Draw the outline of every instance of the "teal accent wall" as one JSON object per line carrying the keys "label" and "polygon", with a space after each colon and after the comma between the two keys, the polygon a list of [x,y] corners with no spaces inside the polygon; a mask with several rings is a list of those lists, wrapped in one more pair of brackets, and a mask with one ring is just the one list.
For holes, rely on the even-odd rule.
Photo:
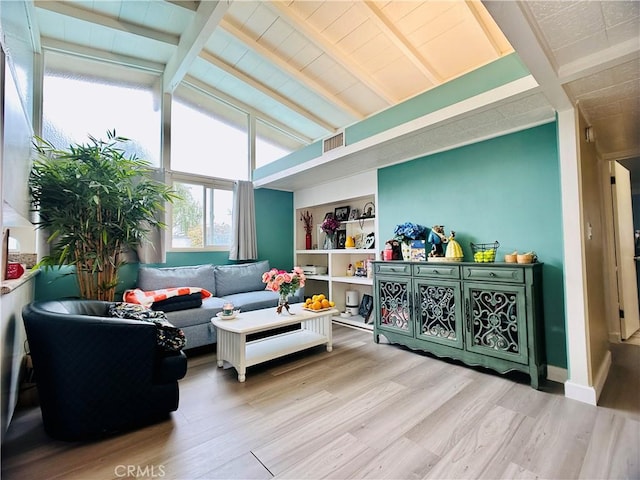
{"label": "teal accent wall", "polygon": [[[293,193],[266,189],[256,189],[254,193],[256,208],[256,225],[258,244],[258,260],[269,260],[271,266],[286,269],[293,268]],[[42,270],[35,280],[35,300],[47,300],[68,297],[75,297],[79,295],[74,268],[65,266],[59,269]],[[195,265],[208,263],[217,265],[235,263],[229,260],[229,251],[217,251],[215,252],[168,252],[166,263],[153,266],[168,266]],[[124,290],[135,287],[138,270],[138,263],[124,265],[119,271],[120,283],[117,292],[116,298],[120,298]]]}
{"label": "teal accent wall", "polygon": [[378,173],[378,213],[380,234],[382,242],[392,238],[394,229],[397,224],[409,221],[430,227],[437,224],[444,225],[447,235],[453,230],[464,251],[466,261],[473,261],[470,242],[479,243],[499,241],[498,259],[502,259],[505,253],[535,251],[543,264],[543,287],[545,326],[545,338],[548,364],[563,368],[567,367],[563,274],[561,196],[559,162],[556,135],[556,122],[381,169]]}
{"label": "teal accent wall", "polygon": [[257,226],[258,250],[259,259],[268,259],[272,267],[288,270],[293,269],[294,255],[293,235],[294,229],[293,194],[289,192],[267,189],[257,189],[255,193]]}

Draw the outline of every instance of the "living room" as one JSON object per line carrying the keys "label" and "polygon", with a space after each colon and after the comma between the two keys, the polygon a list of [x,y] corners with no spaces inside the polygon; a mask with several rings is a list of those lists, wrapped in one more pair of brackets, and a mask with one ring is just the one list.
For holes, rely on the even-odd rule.
{"label": "living room", "polygon": [[[169,113],[156,113],[157,130],[155,143],[166,148],[155,148],[157,164],[165,166],[171,173],[173,182],[188,184],[196,179],[203,180],[201,187],[229,193],[234,179],[251,179],[255,188],[256,228],[259,255],[257,260],[268,260],[272,266],[290,270],[295,264],[296,239],[303,227],[296,214],[298,210],[339,202],[348,204],[349,199],[371,196],[375,199],[376,233],[376,258],[398,223],[413,221],[429,226],[443,222],[448,229],[456,231],[456,237],[468,251],[469,242],[487,242],[499,240],[505,253],[518,249],[534,250],[543,264],[544,278],[543,282],[545,345],[548,367],[547,384],[554,396],[550,399],[538,396],[548,392],[522,388],[522,379],[517,377],[506,384],[493,377],[478,377],[478,382],[498,382],[497,390],[509,389],[514,396],[500,397],[499,405],[504,406],[515,398],[525,398],[529,392],[538,401],[555,403],[572,399],[593,405],[611,400],[611,394],[604,392],[608,377],[618,378],[614,373],[616,366],[611,352],[615,352],[615,345],[609,343],[615,336],[613,309],[612,279],[607,266],[598,261],[603,255],[596,252],[611,251],[609,234],[604,227],[606,199],[601,187],[600,173],[596,167],[602,159],[613,159],[576,133],[585,131],[588,125],[583,112],[573,108],[563,109],[561,104],[553,104],[545,98],[551,96],[527,50],[518,48],[517,39],[509,30],[507,22],[499,22],[501,28],[507,33],[517,53],[507,53],[451,80],[446,84],[411,95],[410,99],[387,108],[379,108],[362,119],[341,124],[344,140],[341,147],[324,153],[322,147],[324,134],[303,125],[310,120],[299,120],[299,129],[308,128],[305,142],[298,141],[298,145],[306,144],[279,159],[251,170],[249,160],[238,177],[216,178],[215,173],[204,173],[214,161],[200,161],[194,172],[185,164],[185,171],[178,174],[170,159],[179,157],[173,149],[180,141],[179,125],[173,121],[180,113],[176,104]],[[122,451],[129,442],[150,442],[158,435],[171,443],[174,435],[188,435],[187,443],[210,443],[211,449],[222,452],[233,447],[233,443],[220,447],[225,428],[241,431],[241,426],[256,413],[250,405],[261,404],[265,412],[276,413],[279,405],[289,404],[295,406],[299,388],[307,382],[307,374],[321,378],[332,370],[331,385],[349,384],[349,378],[363,375],[357,366],[367,370],[385,366],[382,358],[402,358],[402,365],[393,368],[409,370],[426,361],[430,371],[449,375],[434,359],[418,355],[414,359],[409,351],[384,349],[387,345],[373,345],[370,332],[350,331],[335,325],[334,349],[325,363],[316,358],[329,353],[314,350],[311,358],[303,355],[286,362],[257,367],[256,382],[247,388],[232,382],[233,376],[230,371],[218,372],[210,353],[190,358],[187,377],[180,382],[181,405],[174,415],[173,423],[159,425],[116,440],[112,440],[115,449]],[[30,107],[51,100],[42,86],[46,78],[53,79],[64,67],[78,75],[87,56],[108,58],[100,54],[99,49],[77,48],[72,61],[62,52],[73,46],[55,39],[42,21],[61,14],[61,5],[28,4],[15,16],[24,22],[13,31],[7,19],[19,5],[3,6],[4,28],[7,34],[3,42],[5,82],[5,98],[16,100],[13,104],[21,117],[29,120],[29,125],[18,124],[17,137],[5,133],[5,152],[3,166],[3,180],[3,205],[7,205],[23,219],[30,218],[26,183],[29,169],[15,159],[29,157],[30,142],[33,132],[44,132],[41,119],[48,111]],[[211,478],[231,478],[234,463],[222,462],[223,452],[215,462],[198,461],[198,449],[189,449],[170,452],[170,456],[187,452],[194,457],[175,470],[173,463],[150,459],[142,461],[128,459],[116,465],[154,466],[163,471],[136,473],[140,476],[168,476],[174,478],[206,477]],[[171,247],[169,238],[165,267],[204,264],[224,265],[230,263],[228,248],[188,249]],[[63,271],[42,271],[32,280],[35,300],[55,299],[78,294],[73,276],[65,276]],[[178,99],[193,111],[214,111],[231,115],[202,92],[210,89],[198,79],[194,70],[189,77],[190,88],[174,87],[173,95],[164,93],[161,103]],[[204,421],[200,427],[189,433],[177,427],[181,420],[192,427],[206,417],[211,404],[206,402],[199,403],[199,388],[218,398],[224,398],[217,412],[237,417],[239,423],[217,425]],[[301,456],[317,454],[319,463],[327,460],[319,452],[331,451],[334,441],[346,442],[346,450],[357,443],[358,435],[352,436],[356,423],[333,436],[320,436],[317,443],[309,442],[307,451]],[[11,218],[3,207],[3,227],[9,226],[18,237],[21,248],[34,249],[44,242],[37,240],[32,227],[22,225],[15,227],[6,219]],[[329,408],[331,395],[348,395],[345,390],[322,389],[315,383],[308,400],[319,399],[316,408]],[[39,41],[42,54],[33,45],[34,41],[24,20],[23,11],[31,12],[33,24],[40,24],[40,31],[48,31]],[[122,269],[120,292],[135,285],[139,265],[131,264]],[[280,459],[286,467],[267,470],[274,475],[298,477],[323,475],[294,469],[286,473],[294,464],[285,459]],[[356,393],[346,401],[354,405],[380,393],[374,388],[365,395],[366,385],[356,383],[352,387]],[[454,470],[429,470],[427,463],[415,468],[422,476],[461,477],[465,475]],[[142,63],[148,70],[127,78],[131,81],[138,79],[152,91],[157,87],[146,79],[158,65],[147,60]],[[81,449],[88,453],[74,458],[71,452],[65,458],[71,462],[86,463],[88,458],[101,457],[100,447]],[[253,457],[264,463],[269,456],[277,457],[276,451],[294,447],[281,442]],[[19,311],[25,300],[11,298],[3,294],[3,308],[4,312]],[[112,78],[120,78],[123,65],[113,65],[113,58],[102,70]],[[584,245],[581,236],[584,218],[593,231],[594,241]],[[389,383],[384,384],[390,397],[399,394],[391,379],[394,374],[392,368],[383,375]],[[472,368],[468,372],[458,365],[444,364],[455,369],[454,377],[475,376],[478,372]],[[567,476],[578,476],[586,450],[574,452],[580,459]],[[93,477],[120,476],[113,463]],[[422,372],[424,383],[419,386],[416,378],[416,392],[426,389],[436,378]],[[270,131],[258,115],[256,131],[266,140]],[[300,418],[302,430],[291,429],[291,442],[304,442],[302,422]],[[84,16],[81,21],[94,17],[82,9],[74,11],[71,4],[62,4],[71,9],[74,16]],[[495,476],[507,476],[508,465],[492,466]],[[409,440],[416,441],[419,425],[406,425],[416,433],[400,440],[402,445]],[[259,443],[267,443],[267,424],[263,430],[252,439]],[[237,152],[215,146],[206,149],[234,157]],[[327,412],[308,424],[310,429],[331,417]],[[336,478],[349,478],[356,473],[325,473]],[[183,5],[173,7],[188,16],[194,13]],[[495,6],[486,5],[498,22],[500,13]],[[190,143],[202,142],[203,136],[193,132]],[[103,12],[100,21],[106,29],[110,16]],[[56,446],[58,453],[74,449],[63,444]],[[133,62],[131,55],[122,53],[117,59]],[[251,473],[235,470],[238,477],[248,478]],[[637,426],[637,417],[632,427],[624,427],[625,436]],[[21,138],[17,145],[7,145],[7,139]],[[21,342],[14,342],[11,346],[25,353]],[[271,388],[282,393],[282,397],[271,398]],[[344,410],[345,414],[362,419],[356,411]],[[539,474],[546,472],[538,465],[529,469]],[[162,446],[156,446],[151,456],[161,455]],[[301,118],[301,110],[289,103],[289,107]],[[295,410],[283,409],[281,415],[295,415]],[[550,476],[561,476],[562,470],[547,471]],[[242,463],[243,456],[230,456],[226,458]],[[263,417],[265,422],[278,421],[277,416]],[[508,416],[503,419],[519,422],[524,418]],[[78,477],[93,475],[90,470],[82,470]],[[293,383],[276,383],[288,375]],[[408,406],[409,400],[399,395],[396,399]],[[7,343],[3,340],[4,356],[9,357]],[[310,415],[311,403],[300,410]],[[412,380],[403,377],[401,385],[408,386]],[[380,380],[374,376],[368,379],[371,386]],[[637,23],[638,16],[631,13],[627,18]],[[67,467],[59,475],[68,476],[72,470]],[[372,452],[367,452],[360,460],[371,459]],[[257,100],[252,112],[257,112],[261,100]],[[412,455],[420,456],[423,450],[412,450]],[[273,122],[276,131],[286,126]],[[225,463],[230,470],[215,470]],[[227,31],[236,31],[230,25],[223,23]],[[522,459],[513,462],[525,469]],[[568,438],[561,435],[556,440],[561,443]],[[90,131],[95,136],[103,135],[102,131]],[[592,412],[579,406],[575,411]],[[143,456],[148,453],[138,449],[136,454]],[[30,417],[37,417],[38,411],[33,409]],[[343,374],[333,373],[335,369],[344,369]],[[242,388],[246,388],[247,396],[241,397]],[[129,28],[135,22],[122,21]],[[389,470],[401,477],[401,470]],[[218,429],[220,434],[203,433]],[[3,422],[7,410],[3,402]],[[131,135],[118,127],[118,133]],[[451,387],[455,390],[457,384],[452,380]],[[167,155],[167,145],[171,147],[171,154]],[[366,428],[383,428],[369,424]],[[74,107],[68,99],[68,110]],[[223,97],[224,102],[230,102],[230,97]],[[530,73],[535,71],[537,83]],[[306,371],[306,363],[314,366]],[[171,125],[170,134],[167,130],[167,122]],[[625,56],[617,57],[622,64]],[[257,451],[252,445],[247,451]],[[166,128],[162,135],[161,123]],[[211,386],[206,385],[207,380],[213,382]],[[41,436],[36,443],[45,441]],[[324,395],[328,403],[321,402]],[[552,448],[542,450],[548,454]],[[16,93],[9,96],[13,87]],[[522,429],[526,422],[517,425]],[[15,111],[5,107],[5,112]],[[115,128],[112,123],[105,128]],[[342,452],[343,445],[335,451]],[[24,78],[20,72],[28,72]],[[140,28],[138,34],[146,33]],[[33,90],[27,88],[32,82]],[[245,409],[248,416],[241,415]],[[210,18],[217,17],[214,11]],[[109,449],[108,443],[101,446]]]}

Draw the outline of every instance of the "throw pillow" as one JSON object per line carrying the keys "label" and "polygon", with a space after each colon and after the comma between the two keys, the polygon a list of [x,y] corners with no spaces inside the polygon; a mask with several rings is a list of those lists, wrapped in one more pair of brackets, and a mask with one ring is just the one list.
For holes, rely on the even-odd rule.
{"label": "throw pillow", "polygon": [[130,319],[154,323],[156,327],[156,338],[158,346],[167,351],[180,351],[186,344],[186,338],[182,330],[172,325],[168,320],[164,312],[160,311],[154,311],[141,305],[121,302],[115,302],[109,306],[109,316],[117,318]]}

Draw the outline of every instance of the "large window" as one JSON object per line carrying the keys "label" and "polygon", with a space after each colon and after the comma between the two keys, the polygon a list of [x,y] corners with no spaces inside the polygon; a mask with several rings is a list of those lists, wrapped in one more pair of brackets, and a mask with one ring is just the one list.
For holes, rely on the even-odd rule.
{"label": "large window", "polygon": [[171,169],[175,171],[226,179],[245,180],[249,179],[249,166],[248,115],[212,97],[183,86],[178,88],[173,99],[171,121]]}
{"label": "large window", "polygon": [[173,203],[171,208],[172,216],[172,234],[171,249],[226,249],[231,242],[231,220],[233,200],[233,191],[186,181],[173,181],[173,187],[181,198]]}
{"label": "large window", "polygon": [[294,138],[283,131],[259,119],[256,119],[256,144],[255,167],[257,168],[266,165],[283,157],[290,153],[299,149],[306,145],[301,141]]}
{"label": "large window", "polygon": [[[132,140],[127,147],[126,155],[134,154],[156,166],[160,166],[160,115],[158,85],[159,74],[53,52],[46,52],[43,85],[43,138],[63,149],[74,143],[88,143],[88,135],[106,140],[106,132],[115,129],[117,134]],[[94,73],[99,71],[99,77]]]}

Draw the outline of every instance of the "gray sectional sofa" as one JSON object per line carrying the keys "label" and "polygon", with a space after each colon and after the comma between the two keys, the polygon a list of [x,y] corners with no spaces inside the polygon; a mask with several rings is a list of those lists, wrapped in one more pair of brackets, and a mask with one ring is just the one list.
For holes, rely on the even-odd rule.
{"label": "gray sectional sofa", "polygon": [[[269,260],[244,264],[226,265],[216,265],[206,264],[194,266],[166,267],[140,267],[138,275],[137,288],[147,291],[176,287],[197,287],[207,289],[213,297],[203,299],[200,307],[165,312],[170,323],[184,331],[187,341],[185,350],[216,343],[216,330],[210,319],[217,314],[225,303],[231,302],[242,311],[248,311],[277,306],[278,300],[278,293],[265,290],[265,285],[262,281],[262,274],[270,269]],[[290,303],[303,302],[303,288],[290,298]]]}

